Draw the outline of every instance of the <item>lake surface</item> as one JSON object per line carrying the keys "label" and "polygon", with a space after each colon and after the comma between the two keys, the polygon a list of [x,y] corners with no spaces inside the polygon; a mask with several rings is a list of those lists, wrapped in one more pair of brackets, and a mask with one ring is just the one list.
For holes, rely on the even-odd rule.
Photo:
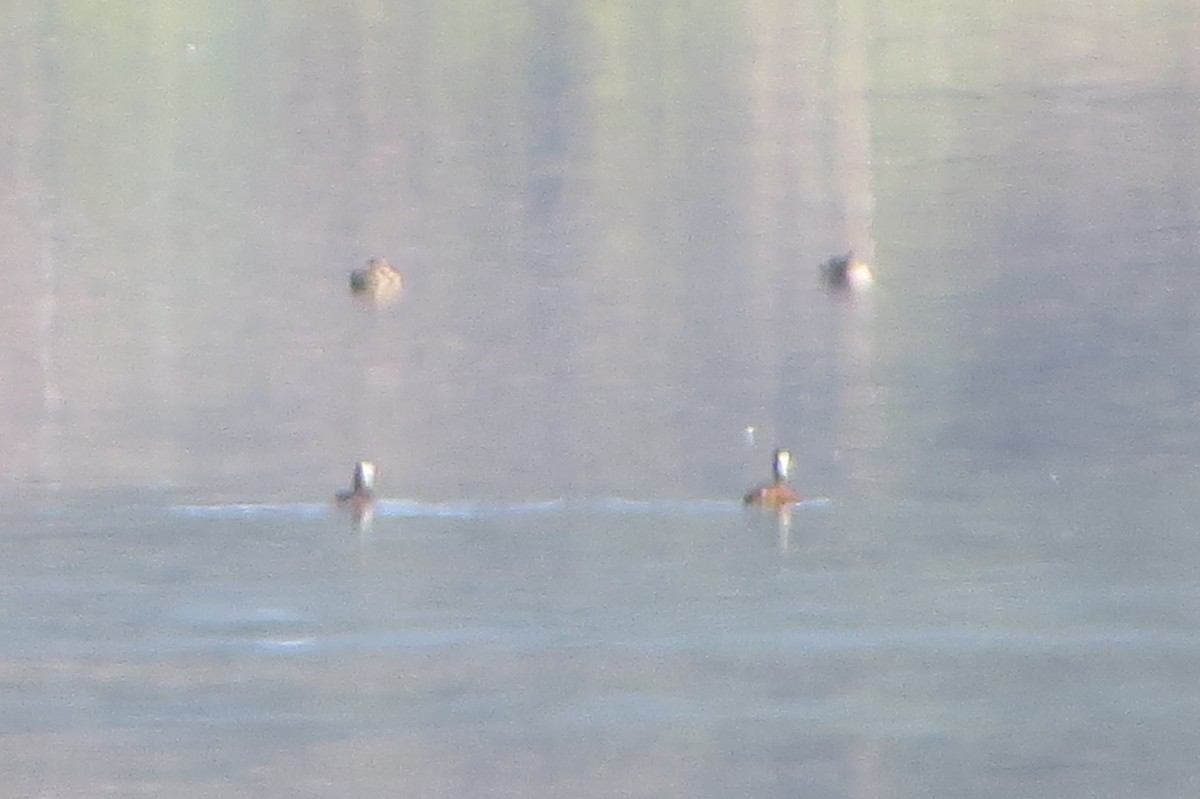
{"label": "lake surface", "polygon": [[[128,15],[106,5],[16,1],[0,38],[0,267],[6,279],[0,333],[0,769],[10,796],[187,796],[1194,797],[1200,776],[1200,467],[1200,11],[1182,0],[1118,7],[835,2],[808,11],[787,3],[327,2],[304,9],[219,2]],[[774,447],[789,446],[804,504],[786,518],[741,509],[741,494],[767,476]],[[379,463],[381,505],[361,528],[328,503],[362,457]],[[406,279],[400,301],[382,308],[351,299],[346,275],[372,257],[387,257]],[[867,293],[828,292],[817,264],[852,248],[873,266],[878,283]]]}

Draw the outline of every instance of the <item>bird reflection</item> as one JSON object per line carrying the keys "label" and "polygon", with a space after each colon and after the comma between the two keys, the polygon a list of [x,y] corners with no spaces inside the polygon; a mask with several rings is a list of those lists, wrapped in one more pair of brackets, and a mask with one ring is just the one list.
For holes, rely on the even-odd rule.
{"label": "bird reflection", "polygon": [[791,532],[792,510],[791,506],[784,506],[776,510],[776,520],[778,536],[777,541],[778,550],[782,553],[787,552],[790,546]]}

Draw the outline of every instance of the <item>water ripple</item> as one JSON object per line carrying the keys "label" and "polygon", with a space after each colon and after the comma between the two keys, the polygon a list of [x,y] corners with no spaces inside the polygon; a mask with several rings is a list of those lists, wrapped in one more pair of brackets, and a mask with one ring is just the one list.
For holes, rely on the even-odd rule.
{"label": "water ripple", "polygon": [[[740,513],[744,509],[740,502],[724,500],[664,501],[604,498],[589,500],[572,500],[560,499],[511,503],[465,502],[431,503],[412,500],[382,499],[375,504],[376,517],[434,518],[489,518],[531,515],[548,515],[572,512],[600,514],[692,516],[714,516]],[[174,505],[169,507],[170,513],[197,518],[282,517],[314,518],[334,513],[337,509],[329,503],[237,503],[210,505]],[[813,498],[797,504],[796,509],[829,507],[829,498]]]}

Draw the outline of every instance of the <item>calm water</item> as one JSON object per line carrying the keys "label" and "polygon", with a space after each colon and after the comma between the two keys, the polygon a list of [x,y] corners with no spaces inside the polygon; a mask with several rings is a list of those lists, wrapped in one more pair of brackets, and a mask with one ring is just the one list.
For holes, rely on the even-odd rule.
{"label": "calm water", "polygon": [[[324,3],[319,11],[217,2],[132,17],[96,4],[14,2],[0,40],[0,269],[5,274],[0,356],[0,772],[13,796],[327,796],[1194,797],[1200,777],[1200,538],[1200,421],[1200,12],[1183,0],[1120,8],[833,3],[809,12],[785,3]],[[785,520],[741,510],[739,496],[765,475],[778,444],[796,453],[795,485],[813,501]],[[385,504],[363,531],[325,504],[364,456],[379,462]],[[346,273],[374,255],[391,259],[407,280],[400,303],[379,309],[350,301]],[[817,281],[817,263],[851,247],[875,266],[879,284],[865,296],[829,295]]]}

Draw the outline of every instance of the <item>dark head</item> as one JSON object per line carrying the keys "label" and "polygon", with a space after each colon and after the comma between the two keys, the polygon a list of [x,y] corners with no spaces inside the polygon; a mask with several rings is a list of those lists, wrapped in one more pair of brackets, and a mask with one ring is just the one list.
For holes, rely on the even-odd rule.
{"label": "dark head", "polygon": [[356,494],[369,496],[373,494],[376,468],[373,462],[367,461],[359,461],[355,466],[352,482],[352,491]]}
{"label": "dark head", "polygon": [[375,465],[369,461],[360,461],[354,467],[351,488],[338,491],[335,496],[337,506],[349,511],[358,529],[365,530],[373,519],[375,503],[374,492],[374,484],[376,473]]}
{"label": "dark head", "polygon": [[827,282],[831,284],[844,284],[848,268],[854,259],[854,253],[852,249],[843,256],[835,256],[830,258],[821,265],[821,271]]}

